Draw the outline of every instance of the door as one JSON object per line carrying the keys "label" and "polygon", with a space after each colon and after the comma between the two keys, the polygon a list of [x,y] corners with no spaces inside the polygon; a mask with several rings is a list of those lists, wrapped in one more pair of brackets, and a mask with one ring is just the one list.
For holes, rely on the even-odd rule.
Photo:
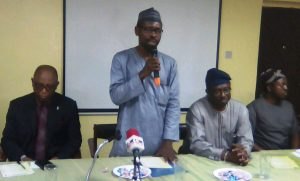
{"label": "door", "polygon": [[259,76],[262,72],[268,68],[281,69],[288,79],[289,88],[288,93],[288,100],[292,102],[299,120],[300,116],[300,9],[278,8],[263,8],[262,13],[261,27],[260,42],[258,64],[258,69],[256,93],[256,97],[260,96],[261,91],[261,87],[259,83]]}

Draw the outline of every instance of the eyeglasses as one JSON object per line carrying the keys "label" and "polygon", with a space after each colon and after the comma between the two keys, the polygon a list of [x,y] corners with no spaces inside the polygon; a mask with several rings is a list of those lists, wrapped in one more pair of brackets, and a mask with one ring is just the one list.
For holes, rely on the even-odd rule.
{"label": "eyeglasses", "polygon": [[52,91],[54,91],[56,89],[57,85],[58,84],[52,84],[54,85],[48,84],[44,85],[44,84],[36,82],[33,81],[33,87],[38,91],[42,91],[44,89],[49,92]]}
{"label": "eyeglasses", "polygon": [[221,96],[222,94],[227,95],[231,93],[231,88],[224,88],[222,89],[216,89],[212,90],[212,91],[215,97],[216,96]]}
{"label": "eyeglasses", "polygon": [[163,29],[159,28],[153,28],[145,27],[140,28],[143,29],[141,30],[148,34],[154,33],[157,34],[161,34],[163,31]]}

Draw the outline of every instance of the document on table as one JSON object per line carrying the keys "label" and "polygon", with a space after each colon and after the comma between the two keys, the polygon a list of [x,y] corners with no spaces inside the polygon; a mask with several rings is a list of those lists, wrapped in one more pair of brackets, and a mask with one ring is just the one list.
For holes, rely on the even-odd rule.
{"label": "document on table", "polygon": [[24,162],[20,164],[14,163],[12,163],[0,165],[0,170],[2,177],[9,177],[25,175],[29,175],[34,173],[34,172],[31,168],[28,162]]}
{"label": "document on table", "polygon": [[162,157],[142,157],[141,160],[142,165],[149,168],[172,168],[172,167],[168,162],[164,161]]}
{"label": "document on table", "polygon": [[158,177],[166,175],[174,174],[175,173],[175,169],[167,162],[161,157],[142,157],[141,160],[142,165],[151,169],[151,176],[154,177]]}
{"label": "document on table", "polygon": [[296,162],[287,156],[272,156],[271,160],[271,164],[273,168],[278,168],[287,169],[294,168],[298,168],[298,166]]}
{"label": "document on table", "polygon": [[294,152],[292,152],[296,157],[300,158],[300,149],[295,150]]}

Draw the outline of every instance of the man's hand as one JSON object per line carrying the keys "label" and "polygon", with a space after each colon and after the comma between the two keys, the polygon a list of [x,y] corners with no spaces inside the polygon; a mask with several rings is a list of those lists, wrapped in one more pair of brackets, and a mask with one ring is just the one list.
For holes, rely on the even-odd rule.
{"label": "man's hand", "polygon": [[157,152],[155,156],[159,156],[163,157],[165,161],[169,161],[172,162],[176,160],[177,160],[176,152],[174,150],[172,145],[172,141],[170,140],[163,140],[160,147]]}
{"label": "man's hand", "polygon": [[238,164],[242,166],[246,166],[247,165],[249,161],[249,157],[246,150],[245,150],[243,146],[238,144],[236,144],[232,145],[232,147],[231,151],[229,151],[229,152],[226,158],[225,157],[226,161],[228,161]]}
{"label": "man's hand", "polygon": [[140,79],[142,80],[148,76],[154,71],[158,71],[160,70],[160,66],[159,59],[155,57],[150,57],[146,59],[146,63],[144,67],[139,74]]}

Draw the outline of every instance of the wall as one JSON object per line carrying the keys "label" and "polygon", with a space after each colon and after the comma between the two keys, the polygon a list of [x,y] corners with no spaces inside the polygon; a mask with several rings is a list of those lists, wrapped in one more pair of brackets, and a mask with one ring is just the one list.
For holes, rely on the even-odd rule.
{"label": "wall", "polygon": [[[39,64],[50,64],[58,68],[60,80],[62,80],[62,65],[63,56],[62,52],[63,30],[63,4],[62,0],[0,0],[0,81],[1,85],[0,90],[0,131],[2,132],[5,122],[5,117],[10,100],[30,92],[32,90],[30,80],[34,70]],[[259,36],[261,9],[263,4],[262,0],[223,0],[220,46],[220,58],[219,67],[224,70],[230,73],[232,77],[233,91],[232,96],[246,104],[250,102],[254,97]],[[82,127],[81,129],[83,137],[82,151],[83,157],[89,157],[87,139],[92,136],[93,124],[98,123],[110,123],[115,122],[117,116],[111,115],[103,115],[99,116],[80,116]],[[233,55],[231,59],[225,59],[225,51],[231,51]],[[62,90],[60,84],[58,92]],[[180,120],[184,121],[184,114]],[[105,155],[110,148],[106,148]]]}
{"label": "wall", "polygon": [[[256,75],[259,41],[260,25],[260,21],[262,4],[262,0],[249,0],[245,1],[237,0],[225,0],[223,2],[222,9],[220,42],[219,59],[219,67],[229,73],[232,78],[232,97],[246,104],[250,102],[255,97]],[[225,58],[225,54],[226,50],[232,52],[232,58],[228,59]]]}
{"label": "wall", "polygon": [[[31,78],[36,67],[41,64],[51,64],[56,67],[57,67],[61,83],[62,77],[62,44],[63,40],[62,27],[62,13],[63,9],[61,0],[1,0],[0,3],[0,81],[1,85],[0,90],[0,132],[2,133],[5,123],[5,117],[10,100],[28,93],[32,91],[31,84]],[[57,90],[61,93],[61,84]]]}

